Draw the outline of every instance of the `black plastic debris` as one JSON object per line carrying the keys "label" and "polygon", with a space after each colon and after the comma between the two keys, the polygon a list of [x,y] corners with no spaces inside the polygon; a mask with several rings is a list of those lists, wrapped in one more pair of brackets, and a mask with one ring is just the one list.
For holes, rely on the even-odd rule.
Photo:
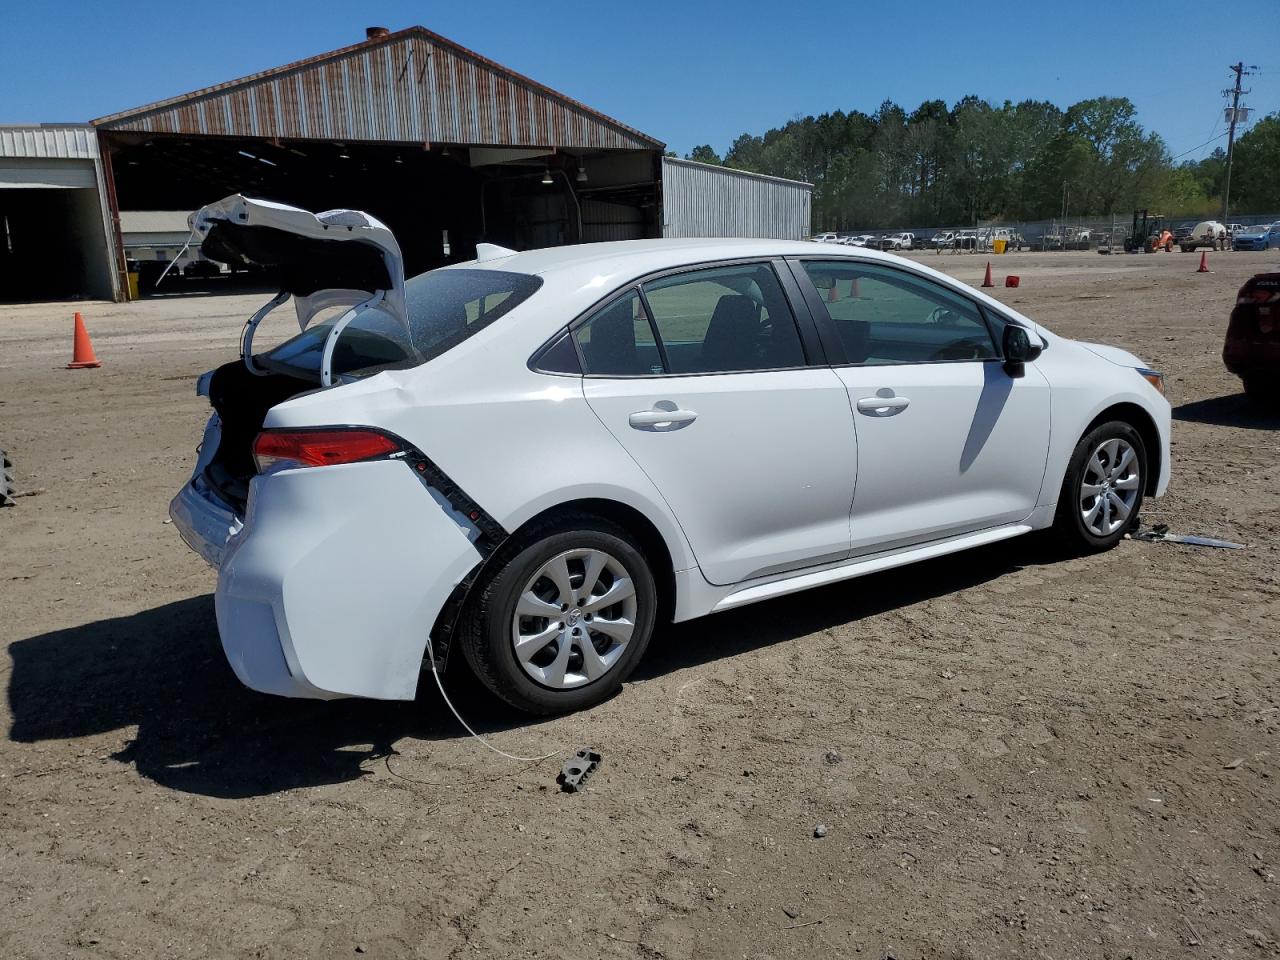
{"label": "black plastic debris", "polygon": [[578,792],[601,761],[601,754],[588,747],[583,747],[567,760],[557,778],[557,782],[564,792]]}
{"label": "black plastic debris", "polygon": [[1133,533],[1131,539],[1147,542],[1164,542],[1188,545],[1227,549],[1244,549],[1245,545],[1230,541],[1196,535],[1181,535],[1171,533],[1167,524],[1159,523],[1146,530]]}
{"label": "black plastic debris", "polygon": [[0,506],[14,506],[13,494],[16,492],[11,472],[12,462],[5,452],[0,449]]}

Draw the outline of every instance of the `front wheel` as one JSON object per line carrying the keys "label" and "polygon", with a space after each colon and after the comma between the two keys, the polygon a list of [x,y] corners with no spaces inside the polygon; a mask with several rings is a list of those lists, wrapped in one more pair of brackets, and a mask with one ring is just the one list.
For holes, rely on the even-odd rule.
{"label": "front wheel", "polygon": [[657,590],[645,557],[624,530],[602,519],[583,515],[540,527],[494,558],[494,568],[469,605],[460,641],[465,657],[478,678],[495,694],[520,710],[543,714],[568,712],[593,706],[615,693],[643,655],[653,631],[657,610]]}
{"label": "front wheel", "polygon": [[1072,455],[1059,497],[1054,530],[1060,542],[1072,552],[1083,553],[1100,552],[1114,547],[1129,529],[1136,526],[1143,497],[1147,459],[1145,447],[1139,434],[1130,424],[1112,420],[1089,431],[1078,443]]}

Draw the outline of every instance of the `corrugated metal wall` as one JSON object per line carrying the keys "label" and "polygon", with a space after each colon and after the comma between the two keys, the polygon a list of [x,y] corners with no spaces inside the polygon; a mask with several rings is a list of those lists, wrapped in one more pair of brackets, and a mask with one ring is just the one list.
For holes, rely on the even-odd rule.
{"label": "corrugated metal wall", "polygon": [[645,225],[643,212],[635,207],[589,199],[584,199],[582,206],[583,242],[596,242],[641,239],[645,237]]}
{"label": "corrugated metal wall", "polygon": [[11,158],[96,160],[99,156],[96,131],[88,125],[0,125],[0,157]]}
{"label": "corrugated metal wall", "polygon": [[96,121],[104,130],[286,138],[636,149],[653,149],[661,144],[619,123],[424,30],[413,28],[388,37]]}
{"label": "corrugated metal wall", "polygon": [[663,197],[663,237],[755,237],[781,239],[802,239],[810,233],[812,184],[769,177],[690,161],[662,158]]}

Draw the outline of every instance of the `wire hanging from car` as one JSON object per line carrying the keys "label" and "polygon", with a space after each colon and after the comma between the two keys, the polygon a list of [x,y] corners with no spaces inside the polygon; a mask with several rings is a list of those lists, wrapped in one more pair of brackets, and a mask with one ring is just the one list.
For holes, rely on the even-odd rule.
{"label": "wire hanging from car", "polygon": [[505,758],[520,762],[534,762],[549,759],[566,751],[562,748],[540,756],[519,756],[503,751],[492,744],[470,726],[450,700],[443,686],[442,681],[438,672],[430,635],[427,636],[427,652],[431,665],[431,670],[442,698],[462,727],[474,738],[491,751]]}
{"label": "wire hanging from car", "polygon": [[173,259],[166,266],[164,270],[156,281],[157,288],[165,277],[187,251],[197,234],[193,227],[186,242]]}

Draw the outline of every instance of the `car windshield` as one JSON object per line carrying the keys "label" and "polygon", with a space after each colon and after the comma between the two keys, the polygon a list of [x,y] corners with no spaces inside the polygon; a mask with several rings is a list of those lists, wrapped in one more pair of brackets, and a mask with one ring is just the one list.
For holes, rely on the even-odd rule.
{"label": "car windshield", "polygon": [[[332,369],[335,376],[364,377],[385,369],[409,368],[438,357],[500,318],[534,293],[543,284],[541,278],[528,274],[482,269],[442,269],[421,274],[404,284],[409,328],[407,332],[391,315],[375,307],[361,312],[340,334],[335,345]],[[318,378],[325,340],[342,313],[338,313],[306,330],[258,358],[266,368],[308,379]]]}

